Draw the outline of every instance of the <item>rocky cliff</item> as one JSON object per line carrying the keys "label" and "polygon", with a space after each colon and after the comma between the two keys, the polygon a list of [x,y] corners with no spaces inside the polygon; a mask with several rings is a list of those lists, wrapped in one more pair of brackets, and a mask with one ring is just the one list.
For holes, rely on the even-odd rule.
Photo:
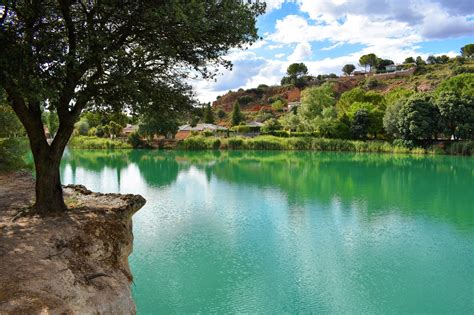
{"label": "rocky cliff", "polygon": [[19,212],[27,207],[33,198],[34,182],[28,174],[13,173],[0,175],[0,284],[0,314],[35,314],[39,313],[66,314],[135,314],[135,308],[130,289],[132,278],[128,263],[128,257],[132,250],[133,238],[131,216],[145,204],[144,198],[139,195],[106,194],[94,193],[81,186],[66,186],[64,190],[66,202],[71,210],[63,214],[47,216],[28,215],[18,216]]}

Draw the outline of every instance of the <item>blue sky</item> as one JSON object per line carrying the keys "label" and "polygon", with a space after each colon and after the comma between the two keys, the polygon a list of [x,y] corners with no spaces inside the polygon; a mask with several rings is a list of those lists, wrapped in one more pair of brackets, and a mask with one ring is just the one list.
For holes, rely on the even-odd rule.
{"label": "blue sky", "polygon": [[340,74],[343,65],[349,63],[356,65],[360,56],[367,53],[374,53],[383,58],[392,59],[397,63],[402,62],[408,56],[423,56],[446,54],[452,56],[459,54],[460,47],[474,42],[474,0],[267,0],[267,12],[258,19],[257,25],[262,39],[245,50],[231,50],[226,58],[234,63],[233,71],[222,71],[215,81],[198,80],[191,82],[199,100],[203,102],[211,101],[230,90],[255,87],[262,83],[270,85],[278,84],[288,65],[294,62],[304,62],[312,75],[332,73]]}

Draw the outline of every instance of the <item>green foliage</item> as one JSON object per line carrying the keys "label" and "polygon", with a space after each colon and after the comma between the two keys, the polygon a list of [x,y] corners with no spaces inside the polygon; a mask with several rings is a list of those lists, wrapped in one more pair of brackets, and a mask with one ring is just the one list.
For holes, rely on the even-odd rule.
{"label": "green foliage", "polygon": [[54,111],[44,111],[42,115],[42,120],[44,124],[48,129],[51,137],[54,137],[58,129],[59,125],[59,119],[56,112]]}
{"label": "green foliage", "polygon": [[309,120],[321,115],[324,108],[334,106],[335,100],[332,89],[329,85],[326,84],[319,87],[311,87],[304,90],[301,94],[301,104],[298,109],[298,113],[302,119]]}
{"label": "green foliage", "polygon": [[289,65],[287,69],[287,74],[288,76],[301,77],[307,74],[308,73],[308,69],[306,65],[303,63],[294,63],[290,65]]}
{"label": "green foliage", "polygon": [[474,44],[467,44],[461,48],[461,53],[463,57],[474,58]]}
{"label": "green foliage", "polygon": [[204,122],[207,124],[213,124],[214,122],[214,112],[212,110],[211,105],[209,102],[206,106],[206,110],[204,112]]}
{"label": "green foliage", "polygon": [[415,63],[415,59],[413,57],[409,57],[405,59],[404,64],[413,64]]}
{"label": "green foliage", "polygon": [[276,101],[272,103],[272,106],[273,110],[278,111],[283,111],[285,103],[281,100],[276,100]]}
{"label": "green foliage", "polygon": [[123,129],[123,126],[119,124],[114,121],[111,121],[109,124],[110,130],[110,134],[116,137],[117,136],[121,134]]}
{"label": "green foliage", "polygon": [[437,98],[440,94],[444,92],[453,93],[459,96],[465,96],[474,97],[474,73],[467,73],[465,74],[461,74],[450,78],[442,82],[437,88],[434,93]]}
{"label": "green foliage", "polygon": [[131,144],[127,142],[122,141],[118,140],[108,139],[101,138],[88,136],[82,136],[73,136],[69,142],[69,146],[74,148],[83,149],[125,149],[132,148]]}
{"label": "green foliage", "polygon": [[[353,138],[358,139],[366,139],[369,131],[370,119],[368,110],[364,108],[360,108],[355,111],[355,112],[353,116],[350,131]],[[355,103],[353,104],[357,104],[359,103]]]}
{"label": "green foliage", "polygon": [[397,124],[397,128],[400,134],[400,137],[405,140],[419,140],[432,139],[434,135],[438,132],[439,115],[439,111],[433,104],[432,98],[428,95],[420,93],[412,96],[401,106],[398,116]]}
{"label": "green foliage", "polygon": [[445,134],[454,136],[455,139],[462,138],[474,138],[474,97],[464,96],[460,97],[451,92],[443,92],[438,97],[435,102],[440,114],[440,125]]}
{"label": "green foliage", "polygon": [[134,132],[130,134],[128,138],[128,142],[130,143],[133,148],[142,148],[146,146],[145,142],[142,140],[138,132]]}
{"label": "green foliage", "polygon": [[344,92],[341,96],[336,106],[340,114],[347,113],[352,104],[356,102],[367,102],[372,104],[376,107],[382,110],[385,109],[385,100],[384,96],[374,91],[369,91],[367,92],[363,89],[359,87],[354,88],[354,89]]}
{"label": "green foliage", "polygon": [[16,170],[30,167],[25,160],[28,146],[28,141],[24,138],[0,138],[0,171],[11,170]]}
{"label": "green foliage", "polygon": [[342,71],[344,74],[349,75],[357,68],[352,64],[347,64],[343,66]]}
{"label": "green foliage", "polygon": [[250,133],[251,131],[250,126],[244,125],[240,125],[232,127],[232,130],[238,133]]}
{"label": "green foliage", "polygon": [[261,128],[261,131],[264,132],[268,132],[281,129],[282,127],[280,123],[277,119],[273,118],[269,119],[268,119]]}
{"label": "green foliage", "polygon": [[9,106],[1,93],[0,89],[0,138],[16,137],[24,135],[25,133],[24,129],[19,120],[10,106]]}
{"label": "green foliage", "polygon": [[224,110],[220,109],[217,112],[217,117],[220,119],[225,119],[227,116],[226,112]]}
{"label": "green foliage", "polygon": [[75,124],[75,129],[77,133],[78,134],[82,136],[86,136],[88,134],[89,128],[89,124],[87,120],[85,119],[81,119],[80,121]]}
{"label": "green foliage", "polygon": [[240,106],[238,102],[235,102],[233,106],[233,109],[231,115],[231,120],[232,126],[235,126],[240,124],[244,119],[242,112],[241,114]]}
{"label": "green foliage", "polygon": [[239,97],[237,100],[239,104],[243,106],[248,104],[254,100],[255,99],[251,96],[249,95],[246,95]]}
{"label": "green foliage", "polygon": [[219,149],[221,145],[221,142],[219,138],[209,137],[209,138],[201,136],[193,136],[185,139],[179,143],[179,147],[180,149],[191,150],[206,150],[210,149],[215,150]]}
{"label": "green foliage", "polygon": [[371,72],[372,68],[376,66],[378,60],[376,55],[372,53],[371,54],[367,54],[360,57],[359,62],[359,64],[365,68],[366,69],[368,65]]}
{"label": "green foliage", "polygon": [[308,70],[305,64],[303,63],[292,63],[287,69],[287,76],[283,77],[281,81],[281,85],[291,84],[299,88],[301,88],[305,86],[309,78],[307,76]]}
{"label": "green foliage", "polygon": [[372,77],[371,77],[366,80],[364,85],[366,89],[371,89],[375,88],[380,85],[380,83],[376,78]]}
{"label": "green foliage", "polygon": [[301,117],[293,112],[292,112],[285,115],[280,118],[280,123],[285,130],[294,131],[296,131],[300,125],[301,123],[300,118]]}

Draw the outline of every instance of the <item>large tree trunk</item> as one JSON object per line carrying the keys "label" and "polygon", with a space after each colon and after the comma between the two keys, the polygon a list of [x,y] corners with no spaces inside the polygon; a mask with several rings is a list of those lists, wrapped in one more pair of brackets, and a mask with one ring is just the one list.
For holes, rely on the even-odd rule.
{"label": "large tree trunk", "polygon": [[41,213],[58,212],[65,211],[67,208],[64,202],[61,182],[60,179],[60,163],[63,152],[54,152],[48,147],[39,150],[32,148],[35,163],[36,175],[36,201],[34,207],[36,212]]}

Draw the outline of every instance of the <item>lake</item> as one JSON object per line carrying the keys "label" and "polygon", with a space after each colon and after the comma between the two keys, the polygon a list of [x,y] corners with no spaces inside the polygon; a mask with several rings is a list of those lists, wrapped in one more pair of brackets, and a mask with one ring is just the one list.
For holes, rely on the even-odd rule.
{"label": "lake", "polygon": [[129,260],[134,277],[133,293],[139,314],[196,313],[355,313],[474,313],[474,158],[335,153],[291,152],[196,152],[136,150],[132,151],[77,151],[66,151],[62,166],[63,184],[82,184],[94,191],[142,194],[148,202],[133,218],[134,234],[134,250]]}

